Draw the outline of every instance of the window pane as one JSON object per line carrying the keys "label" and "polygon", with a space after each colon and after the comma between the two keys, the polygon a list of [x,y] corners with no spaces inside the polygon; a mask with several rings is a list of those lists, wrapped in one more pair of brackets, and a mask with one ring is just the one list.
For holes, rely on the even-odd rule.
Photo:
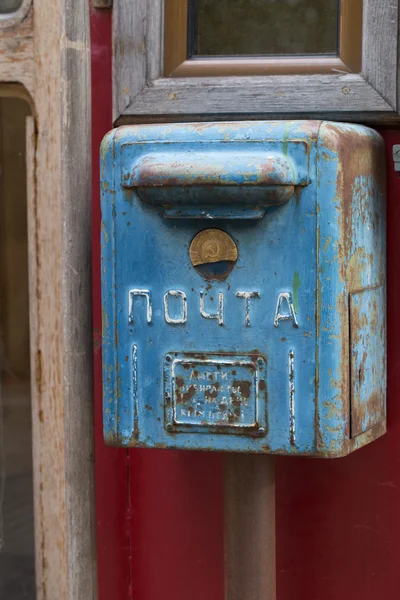
{"label": "window pane", "polygon": [[21,5],[22,4],[22,0],[0,0],[0,14],[6,15],[15,12]]}
{"label": "window pane", "polygon": [[0,105],[0,600],[35,599],[33,496],[30,373],[28,272],[26,172],[25,120],[30,111],[26,102],[14,98],[0,98]]}
{"label": "window pane", "polygon": [[259,55],[308,55],[313,54],[334,55],[338,53],[339,7],[339,0],[189,0],[188,56]]}

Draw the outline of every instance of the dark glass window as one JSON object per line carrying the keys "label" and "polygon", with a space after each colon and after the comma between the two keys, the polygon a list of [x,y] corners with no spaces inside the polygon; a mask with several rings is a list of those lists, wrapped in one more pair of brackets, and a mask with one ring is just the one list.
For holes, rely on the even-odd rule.
{"label": "dark glass window", "polygon": [[30,112],[28,104],[17,98],[0,98],[0,600],[33,600],[36,596],[35,590],[32,449],[29,325],[27,212],[25,121]]}
{"label": "dark glass window", "polygon": [[188,57],[205,56],[253,56],[284,55],[288,56],[305,55],[338,55],[340,0],[189,0],[188,45]]}
{"label": "dark glass window", "polygon": [[4,15],[11,14],[17,10],[21,6],[22,2],[22,0],[0,0],[0,15]]}

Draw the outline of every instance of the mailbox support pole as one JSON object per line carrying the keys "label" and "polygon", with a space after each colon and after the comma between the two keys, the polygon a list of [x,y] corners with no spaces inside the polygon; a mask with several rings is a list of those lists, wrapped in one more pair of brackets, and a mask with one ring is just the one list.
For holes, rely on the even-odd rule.
{"label": "mailbox support pole", "polygon": [[226,600],[276,600],[275,520],[275,491],[274,458],[262,455],[240,454],[228,454],[225,459],[225,554]]}

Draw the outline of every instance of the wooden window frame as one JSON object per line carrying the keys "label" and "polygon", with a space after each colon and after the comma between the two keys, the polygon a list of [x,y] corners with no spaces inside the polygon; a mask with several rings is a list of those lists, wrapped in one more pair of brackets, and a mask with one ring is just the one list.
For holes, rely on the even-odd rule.
{"label": "wooden window frame", "polygon": [[188,0],[166,0],[164,10],[164,77],[186,77],[233,76],[308,74],[326,74],[338,72],[351,72],[358,73],[361,69],[362,47],[362,0],[341,0],[340,5],[339,37],[340,43],[339,56],[317,56],[313,55],[301,57],[272,56],[274,57],[205,57],[187,58]]}
{"label": "wooden window frame", "polygon": [[[147,121],[151,118],[167,120],[197,120],[251,118],[290,118],[297,117],[318,118],[325,117],[338,120],[378,123],[392,123],[399,120],[398,48],[399,0],[363,0],[363,13],[361,73],[348,72],[354,51],[350,47],[353,38],[349,32],[351,17],[342,18],[342,33],[348,45],[342,45],[340,60],[348,67],[323,73],[299,74],[286,74],[281,64],[279,73],[270,75],[237,75],[205,76],[187,76],[185,61],[176,67],[182,71],[177,77],[174,69],[171,77],[164,77],[164,18],[177,2],[184,6],[183,0],[167,0],[168,6],[164,16],[164,2],[160,0],[120,0],[113,5],[113,68],[114,122],[118,124]],[[182,57],[187,45],[182,34],[175,40],[179,48],[171,54]],[[184,22],[184,11],[181,7],[180,23]],[[350,2],[344,5],[350,10]]]}

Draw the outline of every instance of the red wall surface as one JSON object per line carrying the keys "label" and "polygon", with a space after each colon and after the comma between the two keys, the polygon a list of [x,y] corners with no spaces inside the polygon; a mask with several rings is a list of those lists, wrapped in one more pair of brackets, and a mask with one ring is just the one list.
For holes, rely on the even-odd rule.
{"label": "red wall surface", "polygon": [[[91,19],[92,56],[93,196],[93,257],[96,423],[96,475],[99,600],[224,600],[223,499],[223,477],[222,458],[219,454],[154,450],[125,450],[105,447],[102,436],[101,387],[100,232],[99,181],[99,146],[102,138],[112,127],[111,104],[111,13],[107,10],[92,10]],[[391,145],[400,142],[400,132],[382,131],[387,143],[388,168],[388,433],[382,439],[346,458],[328,461],[278,457],[276,465],[277,557],[278,600],[350,600],[355,598],[397,600],[400,558],[400,324],[396,318],[397,302],[400,291],[400,178],[394,173],[391,158]]]}
{"label": "red wall surface", "polygon": [[100,261],[99,150],[102,138],[112,127],[111,104],[111,17],[109,10],[93,10],[91,18],[92,66],[93,227],[93,285],[95,352],[96,501],[99,586],[99,600],[123,600],[132,598],[139,600],[224,600],[223,550],[223,496],[222,457],[217,454],[190,452],[132,450],[128,451],[106,447],[102,438]]}
{"label": "red wall surface", "polygon": [[95,461],[97,530],[99,600],[124,600],[131,597],[129,593],[130,582],[129,569],[129,559],[130,555],[129,542],[130,533],[126,516],[127,454],[125,450],[105,447],[102,438],[102,399],[101,364],[101,309],[100,286],[100,232],[99,177],[99,147],[103,136],[112,127],[111,104],[111,16],[110,11],[92,11],[91,20],[92,93],[93,213],[92,233],[93,239],[93,298],[95,366]]}
{"label": "red wall surface", "polygon": [[387,294],[388,344],[388,433],[380,439],[348,457],[329,461],[297,459],[277,459],[277,552],[278,600],[348,600],[356,598],[366,600],[397,600],[399,596],[400,554],[400,322],[398,316],[398,300],[400,296],[400,178],[393,170],[392,145],[400,142],[400,131],[382,131],[387,150],[388,197],[387,210],[387,251],[388,285]]}

